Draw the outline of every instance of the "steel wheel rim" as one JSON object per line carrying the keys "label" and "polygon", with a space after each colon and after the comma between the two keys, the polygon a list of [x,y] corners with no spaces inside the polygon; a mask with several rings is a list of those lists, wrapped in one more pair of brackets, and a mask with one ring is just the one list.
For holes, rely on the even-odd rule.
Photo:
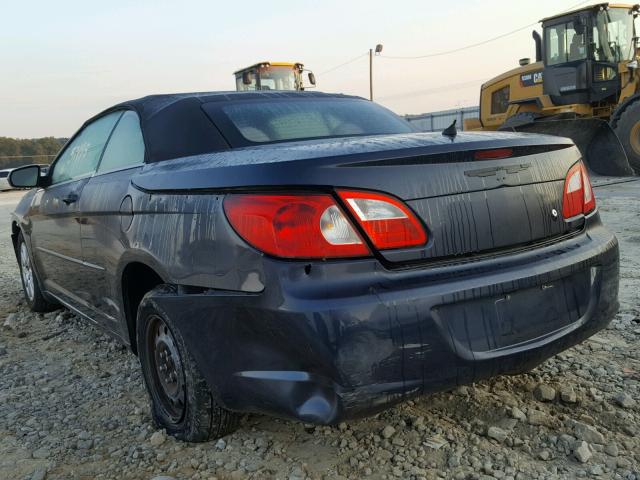
{"label": "steel wheel rim", "polygon": [[32,301],[34,297],[34,278],[29,256],[27,251],[26,244],[22,241],[20,248],[20,263],[22,280],[23,280],[24,289],[28,299]]}
{"label": "steel wheel rim", "polygon": [[162,318],[155,315],[149,319],[148,335],[147,339],[149,350],[149,362],[151,363],[152,387],[159,401],[160,405],[172,422],[176,423],[183,419],[186,403],[185,380],[181,358],[173,334]]}

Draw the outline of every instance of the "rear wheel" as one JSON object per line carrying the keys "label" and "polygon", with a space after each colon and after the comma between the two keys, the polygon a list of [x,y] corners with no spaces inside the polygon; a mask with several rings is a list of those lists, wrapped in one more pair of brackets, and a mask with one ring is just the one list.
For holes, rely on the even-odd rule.
{"label": "rear wheel", "polygon": [[623,146],[628,158],[630,164],[636,173],[640,175],[640,100],[637,100],[630,105],[626,107],[613,126],[615,132]]}
{"label": "rear wheel", "polygon": [[24,296],[29,308],[34,312],[48,312],[56,309],[58,306],[46,299],[40,287],[40,283],[34,270],[24,237],[20,231],[17,240],[17,248],[16,252],[19,265]]}
{"label": "rear wheel", "polygon": [[190,442],[201,442],[229,434],[237,428],[239,416],[221,407],[214,399],[204,379],[189,352],[179,331],[171,320],[153,301],[153,295],[172,293],[173,288],[161,284],[144,297],[138,309],[137,322],[137,341],[138,353],[147,389],[150,396],[152,416],[156,424],[177,438]]}

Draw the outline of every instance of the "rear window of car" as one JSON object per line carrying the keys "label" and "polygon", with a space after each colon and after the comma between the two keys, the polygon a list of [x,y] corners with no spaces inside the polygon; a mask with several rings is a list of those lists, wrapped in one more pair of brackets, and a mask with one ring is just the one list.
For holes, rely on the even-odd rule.
{"label": "rear window of car", "polygon": [[414,132],[413,127],[405,120],[388,110],[372,102],[360,99],[331,98],[327,99],[288,99],[228,102],[221,105],[213,103],[205,104],[203,108],[220,128],[233,146],[237,146],[310,139],[405,133]]}

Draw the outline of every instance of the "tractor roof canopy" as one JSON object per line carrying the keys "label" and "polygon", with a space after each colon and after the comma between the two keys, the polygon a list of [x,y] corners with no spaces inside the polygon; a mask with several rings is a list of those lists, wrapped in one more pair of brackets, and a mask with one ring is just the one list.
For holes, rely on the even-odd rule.
{"label": "tractor roof canopy", "polygon": [[303,64],[299,62],[277,62],[263,61],[238,70],[234,72],[234,75],[242,73],[242,72],[259,68],[270,67],[268,66],[275,67],[287,67],[296,68],[299,70],[303,70]]}
{"label": "tractor roof canopy", "polygon": [[592,5],[561,13],[551,16],[543,18],[540,22],[545,23],[555,19],[571,16],[583,12],[587,12],[592,11],[596,12],[603,8],[622,8],[630,10],[638,10],[640,7],[640,5],[626,4],[604,3],[600,3]]}

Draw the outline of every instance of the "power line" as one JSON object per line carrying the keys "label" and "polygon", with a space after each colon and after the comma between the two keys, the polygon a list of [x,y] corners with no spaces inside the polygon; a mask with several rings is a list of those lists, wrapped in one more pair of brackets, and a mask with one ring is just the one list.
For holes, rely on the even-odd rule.
{"label": "power line", "polygon": [[[446,51],[414,56],[394,56],[380,55],[380,58],[404,60],[421,59],[447,55],[459,52],[464,50],[481,46],[506,37],[535,26],[539,23],[535,22],[486,40],[469,45]],[[332,72],[357,60],[369,54],[366,52],[360,55],[320,73],[317,75],[320,76]],[[566,12],[591,2],[594,0],[586,0],[573,5],[567,8],[565,11]]]}
{"label": "power line", "polygon": [[365,56],[368,55],[368,51],[364,53],[359,55],[345,62],[335,66],[318,74],[318,76],[321,76],[331,72],[356,61]]}
{"label": "power line", "polygon": [[414,56],[396,56],[380,55],[381,58],[399,60],[411,60],[429,58],[447,55],[473,48],[492,42],[537,25],[538,21],[503,34],[486,40],[454,49],[440,52]]}
{"label": "power line", "polygon": [[[511,35],[535,26],[540,22],[535,22],[497,36],[472,44],[445,51],[415,56],[394,56],[380,55],[381,58],[404,60],[411,60],[429,58],[447,55],[484,45]],[[571,6],[566,9],[565,12],[581,6],[588,3],[592,2],[592,0],[587,0]]]}

